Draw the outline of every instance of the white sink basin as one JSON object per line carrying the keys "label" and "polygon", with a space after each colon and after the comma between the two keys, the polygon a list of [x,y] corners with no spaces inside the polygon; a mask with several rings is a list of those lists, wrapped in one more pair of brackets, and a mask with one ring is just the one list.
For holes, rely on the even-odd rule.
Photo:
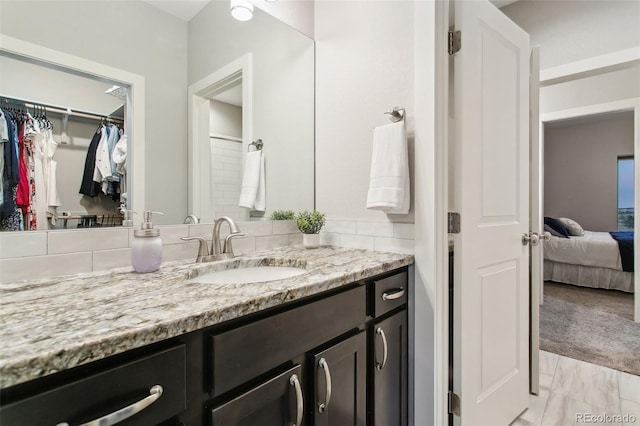
{"label": "white sink basin", "polygon": [[192,282],[218,284],[242,284],[271,281],[288,278],[304,274],[307,270],[293,267],[273,266],[259,266],[257,267],[250,267],[229,269],[225,270],[206,273],[191,280]]}

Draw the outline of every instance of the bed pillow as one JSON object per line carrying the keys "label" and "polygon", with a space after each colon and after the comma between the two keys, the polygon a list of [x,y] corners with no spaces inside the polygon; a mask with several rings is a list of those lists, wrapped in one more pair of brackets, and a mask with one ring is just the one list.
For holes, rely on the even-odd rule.
{"label": "bed pillow", "polygon": [[568,231],[560,221],[554,218],[548,217],[544,217],[544,224],[549,226],[565,237],[568,238],[570,234]]}
{"label": "bed pillow", "polygon": [[546,224],[544,226],[544,231],[548,232],[553,236],[561,238],[569,238],[560,233],[550,226]]}
{"label": "bed pillow", "polygon": [[575,236],[584,236],[584,229],[578,223],[571,219],[562,217],[563,218],[558,218],[558,220],[568,231],[570,235]]}

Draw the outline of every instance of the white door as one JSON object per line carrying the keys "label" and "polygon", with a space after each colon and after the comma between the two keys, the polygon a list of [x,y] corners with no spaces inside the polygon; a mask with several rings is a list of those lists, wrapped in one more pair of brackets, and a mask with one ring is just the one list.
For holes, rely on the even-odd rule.
{"label": "white door", "polygon": [[454,392],[461,397],[461,416],[455,416],[456,424],[473,425],[507,425],[527,408],[529,384],[529,247],[523,245],[522,238],[529,230],[529,36],[486,0],[455,1],[455,28],[461,31],[462,48],[453,59],[454,74],[455,168],[453,181],[454,207],[461,215],[461,232],[454,235]]}

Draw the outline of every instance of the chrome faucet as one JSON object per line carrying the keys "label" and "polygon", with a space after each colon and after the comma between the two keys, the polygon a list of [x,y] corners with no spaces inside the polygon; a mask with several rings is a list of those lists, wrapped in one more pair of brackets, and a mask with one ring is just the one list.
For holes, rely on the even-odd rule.
{"label": "chrome faucet", "polygon": [[[181,240],[187,241],[196,240],[200,242],[196,263],[216,261],[235,257],[232,246],[232,238],[244,236],[247,234],[242,233],[232,219],[226,216],[223,216],[215,220],[214,225],[212,239],[212,246],[210,251],[208,250],[207,241],[201,237],[181,237]],[[231,232],[225,237],[223,246],[221,251],[220,229],[223,222],[227,222]]]}
{"label": "chrome faucet", "polygon": [[[215,220],[212,238],[212,247],[211,254],[216,255],[230,254],[230,257],[234,257],[231,241],[233,237],[245,236],[245,234],[240,232],[237,226],[233,220],[227,216],[223,216]],[[231,232],[225,237],[223,249],[221,253],[220,248],[221,243],[220,238],[220,229],[223,222],[227,222]]]}
{"label": "chrome faucet", "polygon": [[198,217],[193,214],[191,214],[187,216],[184,221],[185,224],[193,223],[194,224],[198,224],[200,221]]}

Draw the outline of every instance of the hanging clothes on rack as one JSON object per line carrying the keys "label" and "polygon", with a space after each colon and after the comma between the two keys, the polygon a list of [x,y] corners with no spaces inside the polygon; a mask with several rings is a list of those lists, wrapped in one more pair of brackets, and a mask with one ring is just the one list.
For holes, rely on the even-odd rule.
{"label": "hanging clothes on rack", "polygon": [[91,197],[96,197],[100,192],[100,185],[93,180],[96,163],[96,155],[99,143],[103,137],[103,125],[99,126],[90,143],[87,153],[82,181],[79,193]]}
{"label": "hanging clothes on rack", "polygon": [[[91,142],[87,155],[80,193],[94,197],[102,193],[108,193],[116,202],[120,195],[119,181],[121,176],[115,172],[116,166],[111,157],[120,136],[120,128],[112,123],[122,121],[118,119],[111,120],[93,113],[76,111],[65,108],[46,106],[27,101],[0,96],[0,231],[10,231],[47,229],[56,223],[57,209],[61,204],[57,183],[57,162],[53,159],[59,144],[54,138],[52,123],[46,117],[47,107],[64,116],[76,116],[86,119],[98,119],[101,123]],[[100,183],[95,183],[93,178],[96,171],[96,156],[100,145]]]}
{"label": "hanging clothes on rack", "polygon": [[21,231],[22,215],[20,210],[17,206],[17,189],[20,178],[20,172],[18,126],[12,114],[8,110],[3,110],[3,114],[7,128],[8,140],[4,145],[3,191],[3,203],[0,212],[0,230],[7,231]]}
{"label": "hanging clothes on rack", "polygon": [[106,179],[107,183],[106,188],[103,182],[103,192],[108,195],[112,196],[112,199],[116,202],[119,197],[119,186],[120,178],[116,169],[117,166],[113,159],[113,155],[115,147],[120,137],[120,129],[115,124],[111,124],[107,129],[108,133],[107,143],[109,154],[109,160],[111,176]]}
{"label": "hanging clothes on rack", "polygon": [[5,116],[4,111],[0,110],[0,209],[4,201],[4,158],[5,146],[8,141],[9,143],[9,135],[8,128]]}
{"label": "hanging clothes on rack", "polygon": [[57,161],[53,159],[58,147],[58,143],[54,140],[52,127],[50,126],[46,129],[44,138],[45,156],[45,174],[47,182],[47,203],[49,211],[55,219],[56,213],[56,208],[61,205],[61,203],[57,187]]}
{"label": "hanging clothes on rack", "polygon": [[120,179],[119,186],[121,190],[121,198],[127,199],[127,187],[126,183],[127,175],[127,135],[122,135],[115,146],[113,152],[112,159],[116,167],[116,172]]}
{"label": "hanging clothes on rack", "polygon": [[32,153],[30,163],[31,169],[31,176],[30,183],[31,188],[30,211],[30,218],[31,222],[29,228],[33,230],[40,229],[47,229],[46,223],[47,211],[47,188],[44,171],[45,167],[45,146],[44,133],[39,120],[34,118],[31,114],[27,113],[27,119],[25,122],[25,141],[28,141]]}

